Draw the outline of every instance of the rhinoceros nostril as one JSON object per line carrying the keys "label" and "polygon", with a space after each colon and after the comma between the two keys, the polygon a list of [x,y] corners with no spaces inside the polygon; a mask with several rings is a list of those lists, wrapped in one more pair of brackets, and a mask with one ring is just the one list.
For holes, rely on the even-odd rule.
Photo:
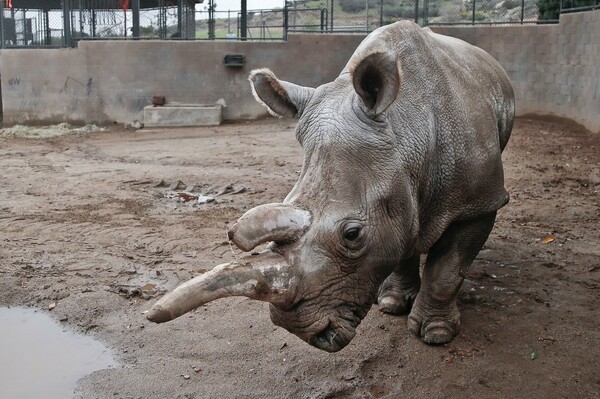
{"label": "rhinoceros nostril", "polygon": [[232,241],[234,237],[235,231],[235,229],[236,225],[233,225],[232,227],[228,229],[227,234],[229,240]]}
{"label": "rhinoceros nostril", "polygon": [[309,339],[309,343],[314,346],[324,350],[331,351],[335,351],[341,349],[342,345],[340,347],[340,343],[336,341],[336,337],[339,337],[337,332],[329,323],[326,328],[319,333],[313,336]]}

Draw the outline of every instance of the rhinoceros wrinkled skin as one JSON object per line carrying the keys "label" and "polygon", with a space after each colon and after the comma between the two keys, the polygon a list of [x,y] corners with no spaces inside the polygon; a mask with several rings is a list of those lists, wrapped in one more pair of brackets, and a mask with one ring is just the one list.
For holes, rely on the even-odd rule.
{"label": "rhinoceros wrinkled skin", "polygon": [[[375,30],[359,46],[336,81],[311,89],[280,80],[268,69],[254,70],[249,77],[255,97],[275,115],[298,118],[296,136],[305,153],[302,172],[295,186],[282,203],[262,205],[247,212],[229,231],[230,240],[245,252],[270,241],[265,251],[222,265],[185,283],[161,299],[149,312],[148,319],[158,322],[170,320],[214,299],[236,294],[270,302],[271,320],[316,347],[328,351],[339,351],[351,341],[358,325],[376,300],[383,312],[408,315],[408,328],[428,344],[448,343],[458,332],[460,318],[455,299],[466,271],[485,242],[493,226],[497,210],[509,201],[504,187],[501,154],[509,138],[514,118],[514,95],[507,76],[497,62],[484,51],[459,40],[436,34],[406,20]],[[428,254],[421,276],[420,254]]]}

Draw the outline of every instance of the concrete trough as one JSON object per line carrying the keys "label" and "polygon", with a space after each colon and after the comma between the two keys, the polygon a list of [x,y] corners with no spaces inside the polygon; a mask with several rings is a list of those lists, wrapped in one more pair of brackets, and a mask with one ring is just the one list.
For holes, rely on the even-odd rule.
{"label": "concrete trough", "polygon": [[163,106],[146,106],[144,109],[144,123],[146,127],[182,127],[205,126],[218,126],[222,121],[222,110],[223,106],[219,104],[212,105],[194,104],[167,104]]}

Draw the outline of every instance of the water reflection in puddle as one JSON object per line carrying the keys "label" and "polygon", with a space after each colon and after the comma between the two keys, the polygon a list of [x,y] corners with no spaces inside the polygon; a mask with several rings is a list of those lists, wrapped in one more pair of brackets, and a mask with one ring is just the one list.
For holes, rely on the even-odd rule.
{"label": "water reflection in puddle", "polygon": [[17,399],[26,398],[71,398],[80,378],[94,371],[116,366],[116,363],[106,347],[91,337],[77,334],[63,328],[48,315],[32,309],[18,308],[0,308],[0,397]]}

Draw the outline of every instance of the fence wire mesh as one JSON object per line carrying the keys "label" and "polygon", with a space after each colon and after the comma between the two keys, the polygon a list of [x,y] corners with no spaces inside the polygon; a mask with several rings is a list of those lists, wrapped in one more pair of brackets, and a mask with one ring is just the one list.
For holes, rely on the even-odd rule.
{"label": "fence wire mesh", "polygon": [[80,40],[107,39],[221,40],[286,40],[288,32],[310,32],[321,33],[344,32],[369,32],[380,26],[404,19],[412,20],[423,25],[538,23],[547,20],[556,22],[561,9],[577,10],[598,8],[599,0],[287,0],[275,0],[258,4],[267,4],[273,8],[240,10],[240,0],[221,0],[218,5],[215,0],[0,0],[0,11],[4,17],[0,21],[1,47],[72,46]]}
{"label": "fence wire mesh", "polygon": [[[242,16],[239,10],[234,9],[225,11],[197,10],[195,14],[196,28],[196,39],[205,39],[216,40],[223,39],[234,40],[242,37],[241,28],[241,20]],[[269,9],[247,10],[246,17],[246,39],[251,40],[281,40],[285,39],[285,35],[284,16],[285,12],[283,8],[281,9]]]}
{"label": "fence wire mesh", "polygon": [[24,1],[14,0],[2,0],[0,3],[0,9],[2,16],[0,23],[0,40],[3,47],[20,47],[59,46],[64,44],[63,35],[64,37],[63,16],[61,0],[50,0],[43,2]]}

